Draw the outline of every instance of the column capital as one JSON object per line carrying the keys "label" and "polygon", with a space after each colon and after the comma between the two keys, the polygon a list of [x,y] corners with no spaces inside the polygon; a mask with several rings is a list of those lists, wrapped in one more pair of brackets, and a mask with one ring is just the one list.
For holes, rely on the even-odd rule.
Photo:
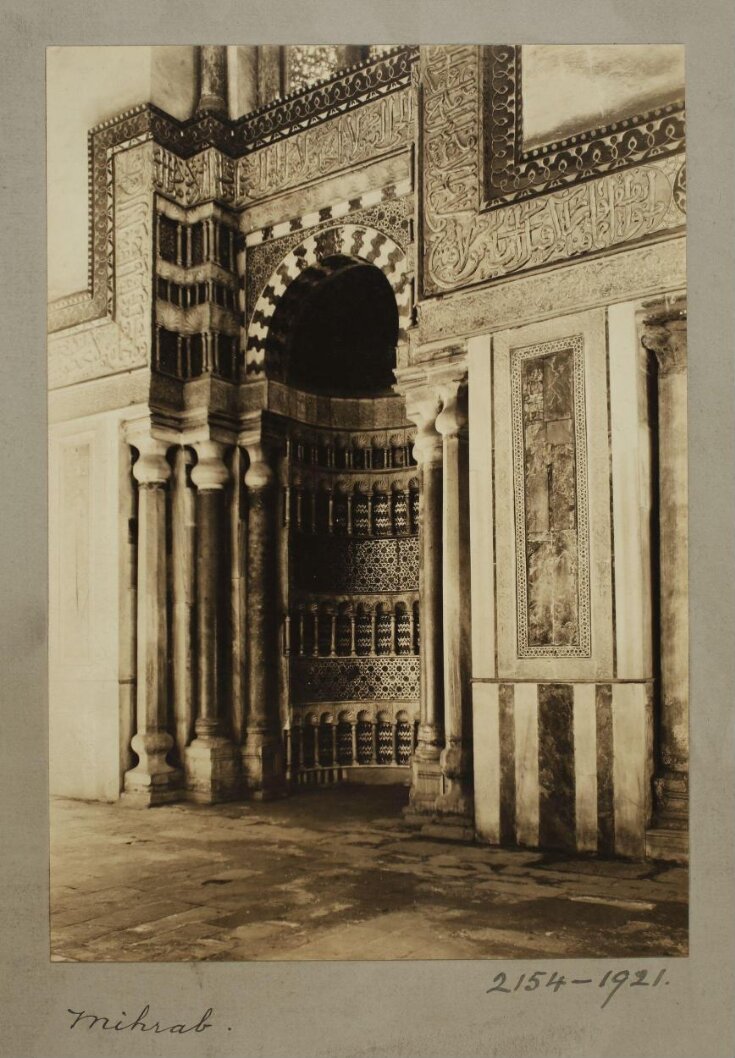
{"label": "column capital", "polygon": [[436,420],[436,429],[444,437],[453,437],[458,435],[462,432],[468,421],[467,394],[467,371],[437,384],[442,401],[442,408]]}
{"label": "column capital", "polygon": [[247,453],[249,461],[244,477],[244,483],[249,490],[258,489],[265,489],[273,486],[277,480],[272,463],[272,455],[270,447],[264,438],[260,436],[244,442],[243,446]]}
{"label": "column capital", "polygon": [[198,491],[222,490],[229,481],[230,473],[224,461],[225,444],[208,439],[196,442],[192,445],[197,457],[196,465],[192,469],[191,478]]}
{"label": "column capital", "polygon": [[167,452],[170,446],[168,442],[155,438],[148,433],[131,430],[127,430],[125,435],[127,443],[138,450],[139,455],[132,469],[135,480],[142,486],[164,486],[172,475],[172,469],[166,457]]}
{"label": "column capital", "polygon": [[417,426],[417,433],[413,446],[414,457],[419,465],[440,462],[442,454],[442,439],[436,428],[436,419],[441,407],[440,398],[433,388],[419,387],[407,390],[405,394],[407,418]]}
{"label": "column capital", "polygon": [[686,296],[666,296],[655,301],[644,303],[640,317],[641,339],[644,348],[655,355],[660,374],[676,373],[686,371],[687,367],[687,309]]}

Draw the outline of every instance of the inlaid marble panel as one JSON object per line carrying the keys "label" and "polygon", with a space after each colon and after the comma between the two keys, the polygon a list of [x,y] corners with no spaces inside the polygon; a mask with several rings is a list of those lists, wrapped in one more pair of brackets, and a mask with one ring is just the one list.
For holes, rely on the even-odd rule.
{"label": "inlaid marble panel", "polygon": [[583,364],[583,345],[581,335],[513,350],[511,357],[518,622],[518,656],[590,656],[589,590],[589,570]]}

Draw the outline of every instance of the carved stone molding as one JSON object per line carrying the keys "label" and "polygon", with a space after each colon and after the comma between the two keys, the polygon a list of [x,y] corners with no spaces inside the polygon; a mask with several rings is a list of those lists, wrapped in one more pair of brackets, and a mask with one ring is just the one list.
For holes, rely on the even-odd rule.
{"label": "carved stone molding", "polygon": [[677,238],[646,247],[641,247],[591,260],[581,261],[550,271],[529,275],[469,291],[458,292],[450,299],[434,299],[419,303],[417,332],[412,341],[411,358],[414,363],[435,356],[432,346],[463,336],[498,331],[552,317],[685,287],[686,283],[685,239]]}
{"label": "carved stone molding", "polygon": [[270,144],[240,159],[237,168],[237,203],[248,205],[295,187],[317,177],[321,177],[410,146],[414,136],[414,119],[413,96],[407,88],[379,100],[365,104],[358,109],[335,116],[331,121]]}
{"label": "carved stone molding", "polygon": [[[681,154],[662,155],[682,148],[682,136],[660,123],[665,143],[659,144],[655,131],[635,139],[638,146],[627,155],[624,148],[601,155],[595,166],[595,148],[581,158],[580,166],[561,164],[561,154],[546,158],[547,175],[538,159],[528,167],[525,174],[497,151],[493,162],[496,187],[512,198],[521,198],[485,211],[481,160],[482,140],[481,113],[482,105],[481,54],[478,46],[428,46],[422,50],[423,114],[423,295],[431,295],[552,263],[612,248],[684,225],[682,186],[684,161]],[[490,109],[511,106],[501,88],[490,78]],[[522,194],[532,191],[536,197],[522,201]],[[609,132],[608,145],[618,131]],[[502,125],[496,114],[496,131]]]}

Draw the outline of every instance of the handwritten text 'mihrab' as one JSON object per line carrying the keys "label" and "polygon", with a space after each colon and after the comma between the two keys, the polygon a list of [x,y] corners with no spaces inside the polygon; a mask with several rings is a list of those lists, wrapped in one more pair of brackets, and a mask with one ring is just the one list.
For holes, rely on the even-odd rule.
{"label": "handwritten text 'mihrab'", "polygon": [[68,1013],[74,1016],[70,1029],[83,1028],[91,1029],[99,1026],[102,1030],[115,1031],[132,1031],[138,1029],[142,1032],[185,1034],[193,1031],[199,1033],[213,1027],[211,1020],[213,1013],[213,1009],[209,1008],[204,1012],[197,1022],[188,1025],[184,1023],[163,1026],[157,1021],[149,1022],[145,1020],[149,1017],[150,1008],[147,1004],[133,1021],[126,1022],[128,1015],[122,1010],[122,1020],[115,1021],[109,1018],[84,1011],[75,1011],[68,1008]]}

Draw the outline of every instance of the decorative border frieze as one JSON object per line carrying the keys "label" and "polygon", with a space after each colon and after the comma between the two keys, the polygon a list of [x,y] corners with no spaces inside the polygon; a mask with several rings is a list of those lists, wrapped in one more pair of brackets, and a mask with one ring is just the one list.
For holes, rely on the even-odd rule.
{"label": "decorative border frieze", "polygon": [[[590,596],[589,508],[587,478],[587,449],[584,372],[584,344],[581,334],[511,350],[511,389],[515,531],[517,624],[518,658],[561,657],[591,657]],[[572,352],[575,508],[577,600],[577,634],[575,643],[534,645],[529,641],[529,555],[526,519],[526,448],[522,380],[523,362],[544,358],[557,352]]]}
{"label": "decorative border frieze", "polygon": [[482,161],[483,148],[481,54],[479,46],[433,46],[422,48],[423,109],[422,114],[423,169],[422,294],[427,296],[608,249],[681,228],[684,223],[683,117],[678,111],[629,120],[630,148],[617,127],[598,130],[574,144],[554,144],[529,152],[528,160],[514,153],[520,146],[520,130],[514,124],[521,105],[518,79],[513,81],[513,99],[507,98],[513,48],[495,49],[504,56],[503,75],[491,82],[490,97],[493,185],[496,196],[502,189],[503,197],[486,205]]}
{"label": "decorative border frieze", "polygon": [[646,112],[526,150],[523,145],[522,46],[499,45],[484,47],[482,59],[482,95],[485,111],[484,160],[484,182],[487,205],[491,207],[536,196],[555,188],[579,183],[612,171],[642,164],[654,159],[682,152],[684,148],[685,122],[683,99]]}

